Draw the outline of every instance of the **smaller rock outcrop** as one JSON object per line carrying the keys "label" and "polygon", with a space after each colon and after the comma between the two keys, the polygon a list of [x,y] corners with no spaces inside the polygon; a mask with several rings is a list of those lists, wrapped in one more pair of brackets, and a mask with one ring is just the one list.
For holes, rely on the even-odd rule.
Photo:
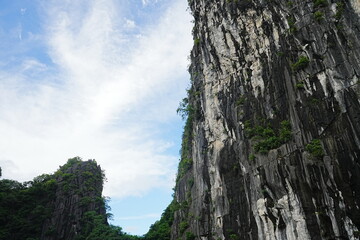
{"label": "smaller rock outcrop", "polygon": [[[78,156],[70,159],[53,174],[43,174],[34,178],[32,181],[21,183],[13,180],[5,179],[0,180],[0,239],[13,240],[27,239],[30,240],[70,240],[119,239],[120,235],[126,235],[122,232],[120,227],[108,226],[105,200],[102,196],[104,174],[100,167],[95,160],[82,161]],[[110,236],[114,236],[118,238],[110,238]]]}
{"label": "smaller rock outcrop", "polygon": [[[41,239],[48,240],[73,239],[87,231],[91,231],[84,220],[85,215],[91,213],[97,215],[106,216],[106,211],[104,201],[102,197],[103,183],[104,175],[100,167],[95,160],[89,160],[84,162],[79,158],[68,159],[68,162],[57,171],[54,175],[58,186],[56,190],[55,199],[52,203],[54,207],[51,218],[46,221],[43,227]],[[104,222],[106,225],[106,217],[104,217]]]}

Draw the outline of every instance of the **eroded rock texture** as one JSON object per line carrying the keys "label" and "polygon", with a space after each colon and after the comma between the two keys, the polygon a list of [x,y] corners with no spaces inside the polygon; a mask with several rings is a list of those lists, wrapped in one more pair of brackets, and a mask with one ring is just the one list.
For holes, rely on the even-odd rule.
{"label": "eroded rock texture", "polygon": [[191,53],[191,67],[192,86],[189,92],[189,103],[188,112],[190,121],[185,129],[182,154],[182,166],[176,186],[175,195],[178,205],[172,230],[172,239],[282,239],[359,239],[360,235],[360,63],[360,2],[356,0],[294,0],[190,0],[189,4],[195,19],[194,34],[194,47]]}
{"label": "eroded rock texture", "polygon": [[93,160],[89,160],[84,162],[76,159],[71,159],[54,174],[57,184],[55,201],[49,204],[54,205],[51,218],[44,223],[41,239],[44,240],[69,240],[76,239],[85,233],[89,231],[96,226],[88,225],[91,223],[91,219],[87,219],[86,214],[91,213],[106,216],[106,211],[102,197],[103,183],[103,174],[99,165]]}

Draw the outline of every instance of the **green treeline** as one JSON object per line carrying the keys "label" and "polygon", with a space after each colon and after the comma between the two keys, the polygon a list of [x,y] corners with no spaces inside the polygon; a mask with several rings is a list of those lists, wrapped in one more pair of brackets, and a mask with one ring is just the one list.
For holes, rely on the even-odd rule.
{"label": "green treeline", "polygon": [[[64,190],[66,194],[79,194],[79,189],[73,186],[76,174],[80,174],[84,181],[84,186],[80,186],[87,191],[96,191],[91,188],[97,180],[103,182],[105,177],[104,173],[98,174],[94,171],[85,171],[74,173],[70,173],[66,170],[83,161],[78,157],[70,159],[53,174],[44,174],[34,178],[32,181],[21,183],[13,180],[5,179],[0,180],[0,240],[4,239],[11,240],[39,240],[45,236],[56,236],[56,229],[51,227],[44,230],[44,223],[52,217],[54,212],[54,204],[56,197],[56,191],[60,187]],[[161,219],[153,224],[150,228],[149,232],[143,236],[136,236],[130,235],[124,232],[121,227],[109,225],[107,218],[111,213],[101,214],[97,211],[90,210],[83,213],[80,221],[81,229],[75,239],[80,240],[170,240],[170,231],[174,213],[173,206],[175,204],[170,204],[168,208],[163,212]],[[101,194],[93,194],[93,197],[86,196],[81,199],[79,206],[84,207],[92,203],[98,203],[107,209],[106,199],[102,197]],[[96,161],[90,161],[91,167],[96,168]]]}
{"label": "green treeline", "polygon": [[0,239],[39,239],[42,229],[43,222],[52,215],[52,207],[48,205],[48,201],[54,199],[55,195],[56,183],[49,175],[42,175],[30,182],[20,183],[16,181],[5,179],[0,181]]}

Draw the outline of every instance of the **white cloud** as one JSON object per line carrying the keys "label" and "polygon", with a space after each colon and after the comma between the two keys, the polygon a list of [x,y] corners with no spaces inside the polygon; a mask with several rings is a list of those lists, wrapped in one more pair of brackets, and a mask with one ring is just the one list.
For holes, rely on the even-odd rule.
{"label": "white cloud", "polygon": [[135,21],[125,18],[124,20],[125,22],[125,26],[124,24],[125,28],[130,29],[132,29],[136,27],[136,25]]}
{"label": "white cloud", "polygon": [[145,6],[151,3],[156,3],[159,1],[157,0],[142,0],[142,4]]}
{"label": "white cloud", "polygon": [[31,71],[34,72],[42,72],[47,70],[47,68],[46,64],[42,63],[36,59],[30,58],[23,60],[21,72]]}
{"label": "white cloud", "polygon": [[22,40],[22,30],[23,32],[22,28],[22,24],[19,24],[15,31],[17,32],[18,39],[21,40]]}
{"label": "white cloud", "polygon": [[150,219],[148,218],[152,219],[157,218],[162,214],[156,213],[157,214],[153,213],[155,214],[148,214],[137,216],[129,216],[117,218],[119,220],[135,220]]}
{"label": "white cloud", "polygon": [[191,29],[190,16],[185,12],[186,1],[175,1],[160,18],[156,25],[140,30],[141,38],[125,34],[126,28],[118,19],[126,19],[116,1],[107,0],[101,1],[92,1],[52,1],[44,6],[48,13],[46,21],[46,32],[49,54],[57,69],[54,75],[54,68],[35,59],[26,59],[20,67],[10,72],[0,72],[0,131],[2,135],[0,142],[0,167],[3,163],[3,177],[27,180],[41,173],[53,171],[69,157],[80,156],[86,159],[94,157],[106,172],[108,180],[104,194],[113,197],[122,197],[132,195],[142,195],[153,187],[171,187],[178,156],[165,153],[172,143],[160,137],[163,123],[176,120],[175,110],[187,84],[187,57],[192,43],[190,33]]}
{"label": "white cloud", "polygon": [[21,8],[20,11],[21,15],[25,15],[27,9],[25,8]]}

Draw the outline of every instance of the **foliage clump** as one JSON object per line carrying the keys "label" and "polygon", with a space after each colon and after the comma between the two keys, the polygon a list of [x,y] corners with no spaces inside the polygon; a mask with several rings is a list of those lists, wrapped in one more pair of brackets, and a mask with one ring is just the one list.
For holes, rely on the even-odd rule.
{"label": "foliage clump", "polygon": [[337,2],[336,7],[335,19],[338,20],[340,20],[343,15],[344,9],[345,6],[343,2]]}
{"label": "foliage clump", "polygon": [[179,204],[174,200],[173,200],[163,213],[160,220],[155,222],[152,226],[151,224],[149,231],[144,236],[144,240],[170,240],[171,232],[171,226],[173,222],[174,218],[174,212],[179,209]]}
{"label": "foliage clump", "polygon": [[180,153],[180,160],[179,164],[177,178],[177,182],[192,166],[192,155],[191,157],[192,152],[191,147],[192,149],[193,131],[193,123],[196,117],[198,119],[199,112],[194,104],[196,98],[200,97],[200,91],[195,91],[192,87],[187,91],[188,97],[184,98],[177,109],[177,113],[181,116],[183,120],[186,120],[182,137],[182,141]]}
{"label": "foliage clump", "polygon": [[178,178],[180,178],[185,175],[186,172],[192,167],[193,161],[193,160],[189,158],[185,158],[181,160],[179,164],[178,171]]}
{"label": "foliage clump", "polygon": [[293,16],[291,16],[287,18],[288,26],[289,24],[289,29],[290,33],[294,33],[297,32],[297,27],[295,26],[296,20]]}
{"label": "foliage clump", "polygon": [[182,221],[181,223],[180,221],[179,228],[180,234],[183,234],[185,231],[189,226],[188,222],[186,221]]}
{"label": "foliage clump", "polygon": [[184,159],[190,156],[190,152],[192,137],[192,132],[194,116],[194,108],[189,102],[189,98],[184,98],[180,104],[177,110],[177,113],[184,119],[182,120],[186,119],[182,139],[181,152],[180,150],[181,159]]}
{"label": "foliage clump", "polygon": [[308,57],[306,56],[300,56],[300,57],[297,62],[291,65],[291,66],[294,71],[298,71],[304,69],[309,65],[310,61]]}
{"label": "foliage clump", "polygon": [[63,172],[77,164],[81,163],[82,161],[82,159],[81,158],[77,156],[77,157],[72,158],[68,159],[67,163],[62,166],[59,167],[59,170]]}
{"label": "foliage clump", "polygon": [[296,86],[297,89],[304,89],[305,87],[304,81],[301,81],[297,82],[295,86]]}
{"label": "foliage clump", "polygon": [[305,150],[309,152],[312,156],[318,159],[322,159],[324,155],[324,151],[322,147],[321,142],[319,139],[313,139],[310,143],[306,145]]}
{"label": "foliage clump", "polygon": [[240,238],[235,234],[230,234],[229,238],[230,236],[230,240],[237,240]]}
{"label": "foliage clump", "polygon": [[195,234],[194,234],[191,232],[186,232],[186,240],[195,240],[196,238]]}
{"label": "foliage clump", "polygon": [[245,121],[245,134],[249,137],[256,141],[256,144],[254,145],[254,149],[256,153],[266,154],[269,150],[274,149],[279,147],[283,144],[287,142],[292,139],[291,125],[289,121],[286,120],[281,122],[280,127],[277,131],[272,128],[269,124],[265,126],[261,125],[257,125],[252,128],[250,121]]}
{"label": "foliage clump", "polygon": [[241,96],[237,99],[236,104],[238,106],[243,105],[245,103],[246,99],[246,97],[245,96]]}
{"label": "foliage clump", "polygon": [[141,238],[137,236],[130,235],[124,232],[121,227],[111,225],[107,224],[106,216],[99,214],[94,211],[89,211],[84,213],[82,220],[82,230],[80,234],[76,238],[76,240],[98,240],[102,239],[113,240],[140,240]]}
{"label": "foliage clump", "polygon": [[314,14],[314,16],[315,20],[319,22],[324,19],[324,13],[321,11],[316,11]]}
{"label": "foliage clump", "polygon": [[55,198],[55,192],[58,185],[51,175],[43,174],[30,181],[22,183],[12,180],[6,179],[0,180],[0,239],[39,239],[44,221],[51,216],[53,209],[54,208],[47,203]]}
{"label": "foliage clump", "polygon": [[314,0],[314,7],[316,8],[320,7],[324,7],[327,6],[327,1],[325,0]]}

